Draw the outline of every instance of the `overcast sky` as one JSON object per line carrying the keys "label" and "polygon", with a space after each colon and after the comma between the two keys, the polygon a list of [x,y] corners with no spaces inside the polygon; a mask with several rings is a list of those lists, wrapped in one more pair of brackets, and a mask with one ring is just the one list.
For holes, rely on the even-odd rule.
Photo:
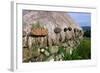
{"label": "overcast sky", "polygon": [[77,23],[81,26],[91,26],[91,14],[89,13],[81,13],[75,12],[72,12],[68,13],[76,22]]}

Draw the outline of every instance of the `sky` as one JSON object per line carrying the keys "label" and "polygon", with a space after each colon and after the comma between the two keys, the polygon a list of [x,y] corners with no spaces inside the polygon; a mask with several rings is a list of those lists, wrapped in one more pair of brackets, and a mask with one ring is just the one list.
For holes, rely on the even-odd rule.
{"label": "sky", "polygon": [[73,12],[69,12],[68,14],[74,19],[76,23],[77,23],[81,26],[91,26],[91,14],[89,13],[85,13]]}

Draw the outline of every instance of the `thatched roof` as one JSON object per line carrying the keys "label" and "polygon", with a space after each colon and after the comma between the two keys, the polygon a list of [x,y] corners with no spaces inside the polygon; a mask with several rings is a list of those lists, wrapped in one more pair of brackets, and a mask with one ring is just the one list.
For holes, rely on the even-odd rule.
{"label": "thatched roof", "polygon": [[65,12],[57,12],[43,11],[33,11],[29,10],[31,11],[25,10],[23,12],[23,21],[24,25],[23,26],[31,24],[38,22],[42,23],[40,24],[42,25],[46,25],[44,26],[49,27],[50,31],[52,28],[53,30],[53,27],[50,29],[49,25],[50,26],[54,26],[53,25],[56,27],[61,27],[63,29],[65,27],[69,27],[69,26],[73,28],[75,27],[81,29],[78,25],[79,24],[76,24],[74,20]]}
{"label": "thatched roof", "polygon": [[45,24],[46,26],[52,24],[56,25],[54,26],[58,26],[61,27],[59,26],[66,27],[70,27],[68,26],[75,27],[81,28],[77,26],[77,25],[71,17],[65,12],[57,12],[43,11],[32,11],[24,10],[23,13],[23,20],[24,24],[29,24],[36,23],[38,20],[41,24]]}
{"label": "thatched roof", "polygon": [[[49,39],[54,40],[58,37],[62,39],[62,41],[64,41],[66,36],[68,37],[66,38],[71,38],[75,35],[74,30],[73,32],[74,28],[75,28],[79,30],[82,30],[81,27],[80,28],[78,24],[76,24],[76,23],[66,12],[62,12],[48,11],[37,11],[31,10],[33,11],[29,10],[23,10],[23,32],[24,30],[27,34],[31,32],[32,24],[34,24],[35,25],[38,21],[41,25],[42,26],[47,29],[48,29],[48,33]],[[55,32],[54,31],[54,30],[56,27],[61,29],[62,30],[60,34],[62,35],[58,36],[57,36]],[[69,27],[73,30],[71,31],[65,33],[64,30],[65,28],[69,28]]]}

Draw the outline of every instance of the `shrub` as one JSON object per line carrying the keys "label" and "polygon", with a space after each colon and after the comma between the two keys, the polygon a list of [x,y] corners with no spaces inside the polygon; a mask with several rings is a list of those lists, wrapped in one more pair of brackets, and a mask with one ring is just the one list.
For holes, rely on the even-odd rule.
{"label": "shrub", "polygon": [[86,30],[84,33],[84,37],[91,37],[91,30]]}

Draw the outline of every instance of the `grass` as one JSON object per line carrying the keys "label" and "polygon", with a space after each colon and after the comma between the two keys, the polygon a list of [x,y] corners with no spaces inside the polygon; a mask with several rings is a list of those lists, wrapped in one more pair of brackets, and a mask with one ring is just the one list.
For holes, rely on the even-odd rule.
{"label": "grass", "polygon": [[63,53],[64,57],[63,55],[63,60],[78,60],[87,59],[91,59],[91,39],[89,38],[84,38],[80,43],[80,45],[72,51],[72,54],[66,53],[66,52],[63,47],[60,47],[59,52],[59,54]]}
{"label": "grass", "polygon": [[[82,59],[90,59],[91,57],[91,42],[90,38],[84,38],[80,43],[80,44],[75,51],[77,52],[77,53],[81,58]],[[73,52],[73,54],[74,54],[74,53]]]}

